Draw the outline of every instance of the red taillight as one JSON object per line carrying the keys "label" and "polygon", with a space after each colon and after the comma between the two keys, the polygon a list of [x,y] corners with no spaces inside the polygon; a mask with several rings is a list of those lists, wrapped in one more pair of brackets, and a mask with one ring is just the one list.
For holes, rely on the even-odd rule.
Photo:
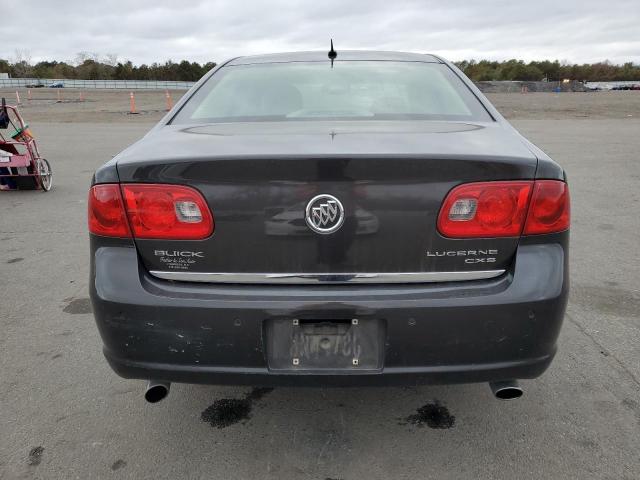
{"label": "red taillight", "polygon": [[569,226],[569,198],[566,183],[554,180],[540,180],[536,181],[512,181],[484,182],[464,184],[453,189],[446,197],[438,217],[438,230],[443,236],[454,238],[506,237],[533,234],[552,233],[566,230]]}
{"label": "red taillight", "polygon": [[186,186],[163,184],[123,184],[122,189],[126,210],[134,237],[148,239],[173,239],[188,240],[203,239],[208,237],[214,232],[214,223],[212,215],[202,195],[196,190]]}
{"label": "red taillight", "polygon": [[440,212],[438,219],[438,231],[446,237],[459,238],[498,237],[520,236],[526,217],[528,202],[533,182],[527,181],[510,181],[508,182],[487,182],[464,184],[455,188],[447,195]]}
{"label": "red taillight", "polygon": [[195,189],[184,186],[164,184],[102,184],[93,186],[89,193],[89,230],[92,234],[114,237],[132,237],[150,239],[170,239],[191,240],[208,238],[214,231],[214,219],[202,195]]}
{"label": "red taillight", "polygon": [[89,190],[88,207],[88,222],[89,230],[92,234],[113,237],[131,237],[130,231],[128,225],[120,191],[118,184],[103,184],[94,186]]}
{"label": "red taillight", "polygon": [[543,234],[558,232],[563,231],[568,229],[570,225],[570,198],[567,184],[561,181],[549,180],[540,180],[535,182],[534,188],[526,223],[524,230],[524,235]]}

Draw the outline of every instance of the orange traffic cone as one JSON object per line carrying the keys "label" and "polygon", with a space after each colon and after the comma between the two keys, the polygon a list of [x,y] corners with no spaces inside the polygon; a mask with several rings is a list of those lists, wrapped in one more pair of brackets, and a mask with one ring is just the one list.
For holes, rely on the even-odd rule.
{"label": "orange traffic cone", "polygon": [[173,105],[172,99],[170,94],[168,90],[167,89],[165,93],[166,101],[166,110],[169,111],[172,109]]}
{"label": "orange traffic cone", "polygon": [[130,92],[130,114],[136,114],[138,113],[136,109],[135,99],[134,94],[133,92]]}
{"label": "orange traffic cone", "polygon": [[21,105],[21,102],[20,97],[18,91],[15,92],[16,97],[17,105]]}
{"label": "orange traffic cone", "polygon": [[28,89],[27,93],[27,97],[30,102],[32,99],[32,94],[30,89]]}
{"label": "orange traffic cone", "polygon": [[62,102],[62,98],[61,91],[59,90],[57,90],[57,103],[61,103]]}
{"label": "orange traffic cone", "polygon": [[80,102],[84,102],[84,95],[82,91],[79,94],[79,100]]}

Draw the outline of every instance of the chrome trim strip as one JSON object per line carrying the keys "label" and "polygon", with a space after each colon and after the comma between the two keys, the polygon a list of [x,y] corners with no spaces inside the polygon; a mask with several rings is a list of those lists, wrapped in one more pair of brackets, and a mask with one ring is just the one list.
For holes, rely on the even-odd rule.
{"label": "chrome trim strip", "polygon": [[429,272],[383,273],[319,274],[285,273],[215,273],[178,271],[174,272],[160,271],[150,271],[151,275],[162,279],[178,281],[232,284],[350,284],[354,283],[363,284],[386,284],[448,282],[496,278],[505,272],[503,268],[500,270],[469,271],[463,272]]}

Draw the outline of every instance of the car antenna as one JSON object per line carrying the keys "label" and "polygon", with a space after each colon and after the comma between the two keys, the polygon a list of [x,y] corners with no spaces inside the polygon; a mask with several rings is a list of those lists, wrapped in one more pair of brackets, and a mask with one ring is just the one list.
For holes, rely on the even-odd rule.
{"label": "car antenna", "polygon": [[328,56],[331,61],[331,68],[333,68],[333,63],[337,56],[337,52],[334,49],[333,45],[333,41],[331,38],[331,47],[329,53],[328,51]]}

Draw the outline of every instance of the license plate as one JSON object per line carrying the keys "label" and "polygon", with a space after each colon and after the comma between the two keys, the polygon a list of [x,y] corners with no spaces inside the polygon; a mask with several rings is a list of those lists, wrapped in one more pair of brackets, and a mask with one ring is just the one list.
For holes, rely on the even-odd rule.
{"label": "license plate", "polygon": [[384,328],[382,320],[372,319],[325,320],[287,319],[271,319],[266,322],[267,355],[269,368],[273,370],[301,371],[318,370],[337,370],[346,371],[381,370],[383,360]]}

